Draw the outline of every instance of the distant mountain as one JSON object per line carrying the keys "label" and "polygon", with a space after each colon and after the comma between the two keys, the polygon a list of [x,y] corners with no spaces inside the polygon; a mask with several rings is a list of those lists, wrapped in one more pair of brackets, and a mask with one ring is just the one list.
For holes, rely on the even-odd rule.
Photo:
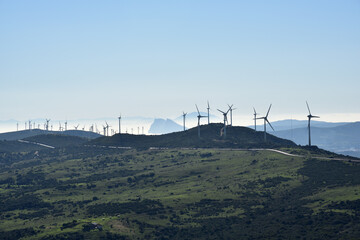
{"label": "distant mountain", "polygon": [[[360,122],[350,123],[334,127],[315,127],[312,121],[311,134],[312,145],[316,145],[321,148],[338,153],[343,154],[352,155],[350,156],[360,157]],[[303,145],[308,145],[308,130],[306,126],[302,128],[298,128],[290,130],[277,131],[270,133],[278,137],[291,140],[298,144]]]}
{"label": "distant mountain", "polygon": [[34,129],[32,130],[26,130],[11,132],[4,133],[0,133],[0,140],[5,140],[9,141],[14,140],[18,140],[22,139],[39,135],[50,134],[56,134],[74,136],[85,138],[93,139],[102,136],[98,134],[93,132],[77,130],[59,131],[49,131],[38,129]]}
{"label": "distant mountain", "polygon": [[[307,127],[309,121],[305,120],[297,120],[285,119],[287,120],[283,120],[271,122],[271,125],[274,127],[275,131],[290,130],[290,129],[303,128]],[[335,123],[331,122],[319,121],[315,121],[311,120],[311,126],[322,128],[330,128],[339,126],[347,124],[349,124],[349,122],[337,122]],[[262,130],[263,128],[263,121],[261,120],[257,120],[257,130]],[[270,132],[272,132],[271,128],[266,129]],[[254,125],[251,125],[250,128],[254,128]]]}
{"label": "distant mountain", "polygon": [[157,118],[159,119],[155,119],[153,123],[151,125],[149,131],[149,133],[158,134],[163,134],[168,133],[182,131],[184,127],[174,122],[173,120],[169,119],[161,119]]}

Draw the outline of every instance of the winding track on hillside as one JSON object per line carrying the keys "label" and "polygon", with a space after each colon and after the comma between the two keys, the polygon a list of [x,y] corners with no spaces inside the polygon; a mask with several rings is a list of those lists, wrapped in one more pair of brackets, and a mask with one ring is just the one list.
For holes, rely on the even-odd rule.
{"label": "winding track on hillside", "polygon": [[[207,150],[228,151],[269,151],[284,155],[286,156],[304,158],[311,158],[323,160],[348,161],[347,162],[351,161],[352,162],[359,162],[360,164],[360,160],[345,158],[340,158],[326,157],[307,155],[301,155],[288,153],[280,150],[267,148],[242,149],[234,148],[178,148],[158,147],[150,147],[149,150],[166,150],[170,149],[187,150]],[[85,146],[92,147],[97,147],[115,149],[134,149],[131,147],[127,147],[107,146],[89,145],[85,145]]]}
{"label": "winding track on hillside", "polygon": [[52,146],[40,143],[34,142],[23,140],[18,140],[18,142],[32,144],[37,145],[48,148],[53,149],[56,147]]}
{"label": "winding track on hillside", "polygon": [[[347,158],[338,158],[326,157],[307,155],[301,155],[288,153],[280,150],[274,149],[265,148],[245,149],[225,148],[180,148],[178,149],[185,150],[210,150],[229,151],[269,151],[278,153],[286,156],[304,158],[311,158],[323,160],[328,160],[343,161],[360,162],[360,160],[351,159]],[[149,149],[152,150],[156,150],[167,149],[171,149],[169,148],[159,148],[153,147]]]}
{"label": "winding track on hillside", "polygon": [[[288,153],[280,150],[267,148],[244,149],[228,148],[177,148],[155,147],[150,147],[149,150],[164,150],[169,149],[190,150],[207,150],[228,151],[269,151],[278,153],[286,156],[304,158],[313,158],[323,160],[347,161],[356,162],[360,162],[360,160],[351,159],[345,158],[337,158],[325,157],[306,155],[301,155]],[[84,146],[91,147],[97,147],[115,149],[132,149],[132,147],[125,147],[109,146],[87,145]],[[40,143],[27,141],[23,140],[18,140],[19,142],[33,144],[42,146],[48,148],[53,149],[56,147],[48,145]]]}

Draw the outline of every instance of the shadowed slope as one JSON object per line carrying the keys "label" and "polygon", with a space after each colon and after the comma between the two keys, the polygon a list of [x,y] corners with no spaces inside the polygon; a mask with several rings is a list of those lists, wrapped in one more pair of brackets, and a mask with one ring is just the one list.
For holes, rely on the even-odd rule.
{"label": "shadowed slope", "polygon": [[296,146],[294,143],[288,140],[281,139],[268,134],[268,141],[264,142],[264,132],[258,132],[246,127],[227,127],[227,136],[225,140],[221,135],[222,124],[201,125],[201,137],[199,140],[197,133],[197,126],[186,131],[167,134],[154,136],[122,134],[121,135],[117,134],[111,137],[103,137],[90,141],[88,144],[110,146],[133,147],[139,148],[160,147],[167,147],[212,148],[216,147],[223,148],[240,148],[263,147],[289,147]]}

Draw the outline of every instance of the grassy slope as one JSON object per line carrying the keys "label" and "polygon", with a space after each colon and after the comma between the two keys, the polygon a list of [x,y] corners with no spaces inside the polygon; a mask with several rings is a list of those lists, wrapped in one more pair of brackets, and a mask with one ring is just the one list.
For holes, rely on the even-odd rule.
{"label": "grassy slope", "polygon": [[[196,238],[201,239],[219,239],[294,238],[298,237],[338,239],[358,236],[360,227],[359,211],[351,207],[359,201],[358,189],[360,182],[360,165],[353,163],[322,161],[310,159],[288,157],[271,152],[196,150],[127,151],[96,149],[84,149],[75,148],[67,149],[42,151],[37,155],[24,155],[14,163],[7,162],[0,170],[0,206],[1,210],[0,227],[4,234],[23,234],[24,239],[38,239],[44,237],[66,235],[75,239],[84,236],[89,239],[104,238],[117,234],[128,238],[156,238],[160,236],[172,239]],[[88,232],[82,230],[90,222],[97,222],[103,225],[105,231],[92,230]],[[38,232],[31,238],[31,228]],[[8,155],[2,158],[10,158],[15,156]]]}

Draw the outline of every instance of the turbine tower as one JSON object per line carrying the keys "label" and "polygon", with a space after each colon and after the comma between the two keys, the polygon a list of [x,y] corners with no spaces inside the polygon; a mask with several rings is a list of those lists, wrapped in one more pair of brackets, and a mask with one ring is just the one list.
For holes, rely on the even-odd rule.
{"label": "turbine tower", "polygon": [[187,130],[186,129],[185,125],[185,121],[187,113],[183,112],[182,117],[183,115],[183,131]]}
{"label": "turbine tower", "polygon": [[28,121],[29,125],[29,130],[31,130],[31,120]]}
{"label": "turbine tower", "polygon": [[320,118],[319,116],[315,116],[311,114],[309,106],[307,102],[306,100],[306,102],[309,113],[308,117],[307,115],[308,119],[308,130],[309,142],[309,146],[311,146],[311,135],[310,126],[311,118]]}
{"label": "turbine tower", "polygon": [[119,117],[118,116],[119,124],[119,134],[121,134],[121,113]]}
{"label": "turbine tower", "polygon": [[266,121],[270,126],[274,131],[275,131],[271,124],[268,120],[268,117],[272,104],[270,104],[268,111],[265,117],[255,118],[258,119],[264,119],[264,140],[266,143]]}
{"label": "turbine tower", "polygon": [[65,122],[65,131],[67,131],[67,119]]}
{"label": "turbine tower", "polygon": [[208,124],[210,124],[210,118],[209,109],[210,111],[209,101],[207,101],[207,105],[208,105],[207,109],[208,117],[207,115],[208,120]]}
{"label": "turbine tower", "polygon": [[256,117],[258,114],[253,106],[254,114],[254,120],[255,132],[256,130]]}
{"label": "turbine tower", "polygon": [[233,103],[231,106],[228,104],[230,112],[230,126],[232,126],[232,111],[235,110],[237,109],[235,108],[231,108],[233,107]]}
{"label": "turbine tower", "polygon": [[196,104],[195,103],[198,114],[197,119],[198,117],[198,136],[200,140],[200,119],[208,116],[202,116],[199,111],[199,110]]}
{"label": "turbine tower", "polygon": [[227,115],[231,108],[230,108],[225,112],[218,109],[217,110],[223,114],[224,120],[224,138],[226,138],[226,123],[228,120],[227,119]]}

